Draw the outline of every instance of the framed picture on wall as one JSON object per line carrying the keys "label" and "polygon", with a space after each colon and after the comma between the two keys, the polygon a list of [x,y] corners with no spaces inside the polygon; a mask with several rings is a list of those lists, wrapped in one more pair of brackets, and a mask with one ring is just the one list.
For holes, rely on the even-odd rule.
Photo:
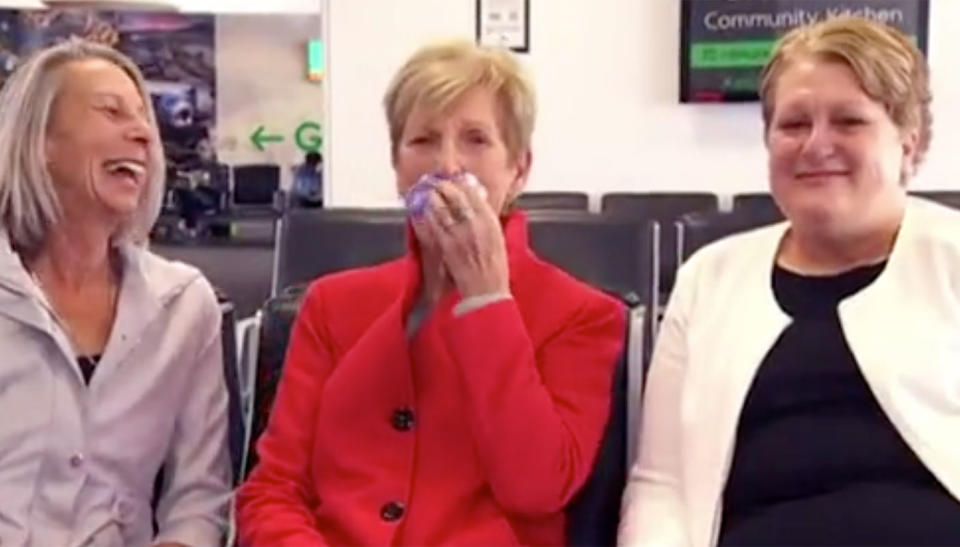
{"label": "framed picture on wall", "polygon": [[487,46],[505,47],[517,52],[529,52],[530,44],[530,0],[476,0],[476,39],[479,44]]}
{"label": "framed picture on wall", "polygon": [[681,0],[680,97],[681,102],[736,102],[757,100],[758,74],[768,59],[778,38],[793,28],[839,16],[850,15],[865,17],[896,27],[912,38],[921,50],[926,53],[928,38],[929,0]]}

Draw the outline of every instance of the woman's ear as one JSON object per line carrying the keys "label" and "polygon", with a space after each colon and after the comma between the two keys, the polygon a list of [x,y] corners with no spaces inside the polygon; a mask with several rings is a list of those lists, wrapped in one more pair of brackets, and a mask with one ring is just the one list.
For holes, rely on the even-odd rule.
{"label": "woman's ear", "polygon": [[905,185],[910,178],[915,174],[917,157],[919,144],[919,130],[915,128],[903,132],[901,139],[902,160],[901,171],[901,184]]}
{"label": "woman's ear", "polygon": [[528,149],[517,157],[515,168],[515,177],[510,189],[508,201],[513,201],[523,190],[526,185],[532,163],[532,152]]}

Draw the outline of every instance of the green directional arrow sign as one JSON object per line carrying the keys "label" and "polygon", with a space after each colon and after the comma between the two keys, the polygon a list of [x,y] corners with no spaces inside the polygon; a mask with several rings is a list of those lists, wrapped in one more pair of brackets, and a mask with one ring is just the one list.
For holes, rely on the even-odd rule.
{"label": "green directional arrow sign", "polygon": [[252,144],[260,151],[264,151],[264,144],[274,142],[283,142],[283,136],[277,135],[266,134],[264,126],[260,124],[250,137]]}

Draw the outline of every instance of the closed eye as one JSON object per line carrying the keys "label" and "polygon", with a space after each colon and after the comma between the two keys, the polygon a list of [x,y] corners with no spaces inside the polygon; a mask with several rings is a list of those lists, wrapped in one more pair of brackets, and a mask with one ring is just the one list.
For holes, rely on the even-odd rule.
{"label": "closed eye", "polygon": [[852,116],[848,117],[842,117],[836,122],[843,126],[855,126],[867,124],[867,120],[860,117],[855,117]]}
{"label": "closed eye", "polygon": [[777,127],[784,130],[794,130],[804,128],[809,126],[809,122],[802,120],[786,120],[779,123]]}
{"label": "closed eye", "polygon": [[430,137],[421,135],[422,136],[416,136],[408,140],[408,143],[414,145],[422,145],[429,144],[432,140]]}
{"label": "closed eye", "polygon": [[101,105],[96,108],[110,117],[113,118],[119,117],[121,114],[120,108],[114,105]]}
{"label": "closed eye", "polygon": [[479,144],[477,145],[487,144],[490,142],[490,138],[484,132],[480,131],[470,131],[466,137],[468,142],[472,144]]}

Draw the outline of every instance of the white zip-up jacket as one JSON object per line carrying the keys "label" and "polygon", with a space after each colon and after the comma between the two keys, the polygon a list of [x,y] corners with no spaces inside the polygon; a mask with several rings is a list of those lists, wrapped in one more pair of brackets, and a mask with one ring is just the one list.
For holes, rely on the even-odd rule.
{"label": "white zip-up jacket", "polygon": [[142,546],[153,542],[151,499],[158,469],[163,466],[167,482],[157,508],[158,540],[195,545],[218,545],[225,530],[230,481],[227,448],[227,395],[223,375],[219,309],[213,289],[195,268],[165,260],[133,245],[121,247],[123,273],[114,325],[107,345],[89,385],[84,384],[71,344],[39,287],[31,280],[5,234],[0,232],[0,493],[0,544],[19,546]]}

